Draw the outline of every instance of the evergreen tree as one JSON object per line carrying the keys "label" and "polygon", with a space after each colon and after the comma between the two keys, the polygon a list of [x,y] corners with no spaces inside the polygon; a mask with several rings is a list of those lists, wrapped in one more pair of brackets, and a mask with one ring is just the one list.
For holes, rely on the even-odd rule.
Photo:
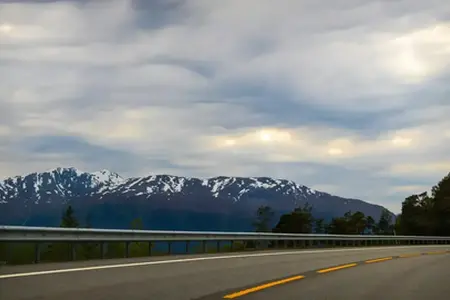
{"label": "evergreen tree", "polygon": [[356,234],[362,234],[366,228],[367,226],[367,220],[363,212],[358,211],[351,215],[349,222],[350,224],[350,232]]}
{"label": "evergreen tree", "polygon": [[326,232],[327,227],[323,218],[318,218],[320,219],[314,219],[314,231],[317,233],[321,234]]}
{"label": "evergreen tree", "polygon": [[377,226],[380,234],[384,234],[384,235],[388,234],[392,234],[392,231],[390,230],[392,223],[392,218],[391,214],[387,209],[383,209]]}
{"label": "evergreen tree", "polygon": [[256,232],[270,232],[271,224],[275,213],[274,212],[269,206],[263,206],[259,207],[256,213],[256,217],[254,222],[253,223],[253,228],[254,226]]}
{"label": "evergreen tree", "polygon": [[75,228],[79,227],[79,223],[74,214],[74,211],[71,205],[69,205],[63,214],[60,226],[62,227],[71,228]]}
{"label": "evergreen tree", "polygon": [[370,233],[372,234],[376,232],[376,226],[375,221],[372,216],[368,216],[366,220],[366,226]]}

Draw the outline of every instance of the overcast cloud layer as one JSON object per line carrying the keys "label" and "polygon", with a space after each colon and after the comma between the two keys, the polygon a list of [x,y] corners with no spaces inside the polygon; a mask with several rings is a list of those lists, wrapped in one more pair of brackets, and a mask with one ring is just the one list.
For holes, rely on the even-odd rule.
{"label": "overcast cloud layer", "polygon": [[74,166],[86,171],[109,169],[127,177],[159,173],[187,176],[207,177],[220,175],[243,176],[269,176],[291,179],[301,184],[342,196],[353,197],[380,204],[398,212],[405,196],[428,189],[450,171],[450,2],[445,0],[379,0],[293,1],[251,0],[179,0],[98,1],[2,1],[0,5],[0,178],[63,166]]}

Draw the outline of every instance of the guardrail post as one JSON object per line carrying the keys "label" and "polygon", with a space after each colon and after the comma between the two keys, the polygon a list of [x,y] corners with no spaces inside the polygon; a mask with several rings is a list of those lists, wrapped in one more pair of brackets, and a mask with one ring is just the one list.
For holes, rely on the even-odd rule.
{"label": "guardrail post", "polygon": [[68,244],[70,245],[70,260],[74,261],[75,259],[76,261],[76,245],[73,243]]}
{"label": "guardrail post", "polygon": [[40,252],[41,248],[41,244],[39,242],[35,244],[35,254],[34,263],[36,263],[36,264],[40,262],[41,254],[41,250]]}
{"label": "guardrail post", "polygon": [[[7,264],[8,264],[9,261],[13,259],[12,254],[13,250],[12,249],[13,247],[14,246],[9,243],[5,243],[5,261],[0,261],[0,267],[2,263]],[[1,246],[1,242],[0,244]]]}
{"label": "guardrail post", "polygon": [[148,250],[149,256],[153,256],[152,255],[153,242],[151,240],[148,244]]}
{"label": "guardrail post", "polygon": [[105,242],[100,242],[100,253],[101,259],[104,259],[105,257]]}
{"label": "guardrail post", "polygon": [[189,249],[190,243],[191,242],[187,241],[186,240],[185,249],[186,254],[189,254]]}
{"label": "guardrail post", "polygon": [[206,241],[203,240],[201,243],[202,245],[202,252],[205,253],[206,253]]}
{"label": "guardrail post", "polygon": [[172,242],[170,240],[168,243],[168,254],[170,255],[172,251],[171,250],[172,246]]}
{"label": "guardrail post", "polygon": [[218,241],[217,242],[217,253],[220,253],[220,243],[222,242]]}
{"label": "guardrail post", "polygon": [[130,257],[130,242],[125,242],[125,257],[128,258]]}
{"label": "guardrail post", "polygon": [[234,242],[232,239],[230,242],[230,252],[233,252],[234,248]]}

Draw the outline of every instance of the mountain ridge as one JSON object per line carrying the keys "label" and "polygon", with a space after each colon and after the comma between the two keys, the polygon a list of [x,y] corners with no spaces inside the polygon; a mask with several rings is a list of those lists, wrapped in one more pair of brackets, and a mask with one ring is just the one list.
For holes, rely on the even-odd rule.
{"label": "mountain ridge", "polygon": [[[72,167],[68,168],[57,168],[44,172],[36,172],[21,176],[10,177],[0,182],[0,219],[10,224],[16,224],[26,220],[41,220],[30,222],[46,226],[55,225],[63,207],[69,203],[74,206],[82,216],[93,214],[98,226],[126,227],[133,214],[149,219],[145,223],[149,228],[168,229],[211,229],[206,227],[210,226],[221,230],[228,230],[233,223],[233,219],[240,219],[242,230],[249,230],[251,219],[257,208],[262,205],[269,205],[275,210],[277,216],[306,203],[311,204],[316,215],[328,218],[342,215],[347,211],[361,211],[376,218],[381,214],[382,206],[365,202],[361,200],[339,197],[298,184],[291,180],[266,177],[236,177],[220,176],[204,178],[185,177],[167,174],[125,178],[116,173],[105,169],[100,171],[90,173]],[[199,226],[191,225],[193,216],[210,220]],[[222,225],[211,219],[212,214],[221,220]],[[177,226],[173,225],[172,221],[179,222]],[[244,227],[244,219],[249,225]],[[173,220],[175,218],[184,220]]]}

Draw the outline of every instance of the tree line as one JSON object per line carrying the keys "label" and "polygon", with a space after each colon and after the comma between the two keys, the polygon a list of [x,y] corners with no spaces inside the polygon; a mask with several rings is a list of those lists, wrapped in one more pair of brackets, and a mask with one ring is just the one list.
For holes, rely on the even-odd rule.
{"label": "tree line", "polygon": [[380,218],[376,221],[370,216],[365,216],[365,214],[359,211],[355,212],[348,211],[341,217],[336,217],[327,222],[322,218],[315,218],[312,213],[312,206],[307,203],[304,206],[298,207],[291,212],[282,215],[274,228],[269,227],[272,223],[275,213],[270,206],[262,206],[258,208],[253,224],[255,231],[260,232],[289,233],[312,233],[345,234],[378,234],[382,235],[394,233],[395,227],[392,221],[392,215],[388,210],[384,209],[381,214]]}
{"label": "tree line", "polygon": [[307,203],[303,206],[295,208],[293,211],[282,215],[274,227],[271,227],[275,213],[270,206],[261,206],[257,210],[253,226],[256,232],[295,233],[317,233],[340,234],[366,234],[389,235],[397,234],[399,235],[450,236],[450,173],[436,185],[432,187],[431,194],[425,192],[407,197],[402,203],[402,212],[396,216],[395,223],[389,210],[383,209],[380,217],[377,221],[371,216],[367,216],[362,212],[358,211],[354,212],[349,211],[340,217],[335,217],[327,222],[322,218],[315,218],[312,213],[312,206]]}

